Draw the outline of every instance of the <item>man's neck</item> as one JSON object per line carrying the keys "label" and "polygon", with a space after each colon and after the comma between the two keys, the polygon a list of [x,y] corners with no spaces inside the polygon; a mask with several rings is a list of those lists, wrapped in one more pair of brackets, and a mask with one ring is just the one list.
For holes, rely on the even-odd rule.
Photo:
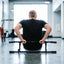
{"label": "man's neck", "polygon": [[36,18],[34,16],[33,18],[29,18],[32,19],[36,20]]}

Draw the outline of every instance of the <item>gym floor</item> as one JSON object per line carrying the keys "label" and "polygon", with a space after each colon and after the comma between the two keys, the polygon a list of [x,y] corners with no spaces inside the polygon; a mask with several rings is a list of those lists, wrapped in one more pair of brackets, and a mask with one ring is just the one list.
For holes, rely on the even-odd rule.
{"label": "gym floor", "polygon": [[[9,41],[12,41],[12,40],[18,40],[18,38],[6,38],[5,42],[2,43],[2,42],[0,42],[0,64],[64,64],[64,40],[60,38],[49,38],[47,40],[57,41],[57,43],[56,44],[50,44],[48,43],[48,49],[50,51],[52,50],[52,51],[57,51],[57,53],[56,54],[44,54],[44,53],[20,53],[20,54],[14,53],[14,54],[11,54],[9,53],[10,50],[17,50],[18,47],[18,44],[9,44]],[[41,50],[44,50],[44,43]],[[24,50],[23,47],[21,47],[22,49],[21,50]],[[1,41],[1,40],[0,41]],[[22,45],[21,45],[22,46]]]}

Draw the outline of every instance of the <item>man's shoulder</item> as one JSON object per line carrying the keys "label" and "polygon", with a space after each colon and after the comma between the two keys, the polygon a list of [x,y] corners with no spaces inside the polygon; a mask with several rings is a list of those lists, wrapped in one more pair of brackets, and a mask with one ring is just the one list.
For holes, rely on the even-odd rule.
{"label": "man's shoulder", "polygon": [[29,21],[29,19],[28,19],[23,19],[25,20],[21,20],[21,22],[24,21],[22,22]]}
{"label": "man's shoulder", "polygon": [[[21,20],[21,22],[28,22],[33,20],[30,19],[23,19],[25,20]],[[32,21],[41,22],[46,22],[44,20],[40,20],[36,19]]]}
{"label": "man's shoulder", "polygon": [[44,20],[35,20],[39,22],[44,22]]}
{"label": "man's shoulder", "polygon": [[23,19],[25,20],[21,20],[20,23],[22,23],[26,21],[29,21],[27,20]]}

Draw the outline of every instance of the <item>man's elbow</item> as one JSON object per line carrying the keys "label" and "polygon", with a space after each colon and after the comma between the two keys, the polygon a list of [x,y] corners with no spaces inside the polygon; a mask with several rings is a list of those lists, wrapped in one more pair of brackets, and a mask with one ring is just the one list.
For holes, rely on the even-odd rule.
{"label": "man's elbow", "polygon": [[14,31],[17,32],[17,27],[16,28],[15,26]]}
{"label": "man's elbow", "polygon": [[49,29],[51,33],[52,29],[49,25]]}

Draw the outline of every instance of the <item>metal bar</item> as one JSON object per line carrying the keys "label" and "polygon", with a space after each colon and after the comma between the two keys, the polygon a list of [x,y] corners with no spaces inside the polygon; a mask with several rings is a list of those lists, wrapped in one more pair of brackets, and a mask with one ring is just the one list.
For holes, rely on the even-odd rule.
{"label": "metal bar", "polygon": [[[56,53],[56,51],[20,51],[19,53]],[[17,53],[19,52],[17,51],[9,51],[9,53]]]}
{"label": "metal bar", "polygon": [[[18,43],[23,41],[9,41],[9,43]],[[45,43],[58,43],[55,41],[45,41]],[[27,41],[29,44],[30,42],[33,43],[35,42],[36,43],[40,41]]]}
{"label": "metal bar", "polygon": [[14,19],[3,19],[0,21],[14,21]]}

